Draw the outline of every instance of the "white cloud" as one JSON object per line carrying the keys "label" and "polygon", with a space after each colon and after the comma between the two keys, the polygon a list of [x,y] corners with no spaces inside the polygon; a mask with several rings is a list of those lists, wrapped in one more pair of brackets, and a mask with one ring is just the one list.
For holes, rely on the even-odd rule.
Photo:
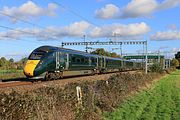
{"label": "white cloud", "polygon": [[[149,16],[153,13],[157,11],[163,10],[175,7],[180,5],[180,0],[165,0],[159,4],[157,0],[131,0],[127,5],[121,8],[120,8],[115,5],[111,4],[109,4],[102,8],[98,10],[96,10],[95,14],[97,18],[106,19],[118,18],[122,19],[127,18],[132,18],[145,17]],[[112,8],[116,9],[113,12]],[[110,5],[111,7],[106,7]]]}
{"label": "white cloud", "polygon": [[53,31],[54,32],[53,34],[57,37],[59,38],[64,37],[72,37],[83,36],[89,28],[90,26],[90,24],[84,21],[79,21],[81,22],[76,22],[69,25],[70,26],[60,27],[50,27],[45,30],[45,32]]}
{"label": "white cloud", "polygon": [[149,33],[150,28],[146,23],[143,22],[139,23],[129,24],[127,25],[119,24],[105,25],[107,26],[97,27],[93,28],[91,32],[90,31],[90,36],[93,37],[109,37],[115,35],[113,34],[118,34],[116,35],[121,37],[119,38],[131,38],[129,37],[137,38],[138,40],[139,36],[141,36],[147,33],[148,31]]}
{"label": "white cloud", "polygon": [[83,36],[86,32],[90,26],[90,24],[84,21],[79,21],[81,22],[76,22],[71,24],[67,26],[61,27],[48,27],[44,29],[36,28],[18,28],[14,30],[4,31],[0,32],[0,37],[1,39],[5,38],[14,39],[19,39],[25,37],[36,37],[38,39],[43,40],[54,39],[58,39],[64,37],[74,37]]}
{"label": "white cloud", "polygon": [[96,10],[95,15],[96,13],[96,17],[100,18],[109,19],[107,18],[112,18],[117,17],[114,15],[117,15],[119,11],[119,8],[116,6],[112,4],[107,4],[107,5],[99,10]]}
{"label": "white cloud", "polygon": [[[48,40],[57,39],[57,40],[64,37],[81,37],[85,34],[90,37],[92,38],[96,38],[111,37],[116,33],[122,39],[140,39],[140,37],[147,33],[150,29],[150,27],[145,23],[144,22],[140,23],[128,24],[129,25],[119,24],[115,24],[107,25],[100,27],[96,27],[84,21],[79,21],[81,22],[76,22],[71,24],[67,26],[63,26],[57,27],[59,26],[54,26],[48,27],[44,29],[36,28],[35,29],[31,28],[17,28],[16,31],[8,30],[10,31],[4,31],[0,32],[0,38],[6,37],[10,39],[19,39],[25,37],[36,37],[37,39],[44,40]],[[25,32],[20,32],[23,31]]]}
{"label": "white cloud", "polygon": [[[18,7],[8,7],[6,6],[2,8],[4,9],[0,10],[1,13],[9,14],[8,15],[20,18],[27,19],[36,17],[47,16],[54,16],[56,15],[55,10],[57,9],[57,5],[53,3],[49,3],[47,7],[48,8],[44,8],[40,6],[39,6],[33,2],[31,1],[27,1],[27,2]],[[16,21],[15,17],[13,20],[12,18],[12,21]],[[2,16],[1,17],[2,19]]]}
{"label": "white cloud", "polygon": [[180,5],[180,0],[165,0],[160,4],[159,5],[158,9],[161,10],[162,10],[175,7]]}
{"label": "white cloud", "polygon": [[164,31],[162,32],[157,32],[153,35],[151,35],[150,39],[153,40],[163,40],[161,41],[166,40],[180,40],[180,31]]}
{"label": "white cloud", "polygon": [[119,15],[120,18],[128,18],[132,17],[134,18],[144,16],[150,15],[151,13],[155,11],[158,5],[156,1],[157,0],[132,0],[124,9],[123,7],[122,14]]}

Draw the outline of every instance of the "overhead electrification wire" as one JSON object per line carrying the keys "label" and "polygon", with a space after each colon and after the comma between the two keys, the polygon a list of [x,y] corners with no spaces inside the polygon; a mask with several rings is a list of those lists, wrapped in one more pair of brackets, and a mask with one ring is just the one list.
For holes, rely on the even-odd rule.
{"label": "overhead electrification wire", "polygon": [[0,12],[0,14],[14,19],[25,23],[29,24],[33,26],[35,26],[42,27],[40,26],[35,24],[28,21],[15,16],[13,16],[3,12]]}
{"label": "overhead electrification wire", "polygon": [[[61,7],[73,14],[83,20],[84,20],[89,23],[93,25],[98,27],[99,25],[96,24],[84,17],[75,11],[61,3],[54,1],[56,0],[49,0],[51,1]],[[50,1],[48,0],[46,0],[48,1]]]}
{"label": "overhead electrification wire", "polygon": [[[0,25],[1,28],[9,29],[10,30],[23,33],[30,34],[34,35],[35,33],[25,31],[13,28],[5,26]],[[50,37],[48,36],[40,35],[36,35],[43,38],[44,37],[45,38],[46,37]]]}
{"label": "overhead electrification wire", "polygon": [[[14,19],[26,23],[33,26],[36,26],[43,29],[46,29],[46,30],[50,31],[50,30],[48,30],[49,29],[34,23],[31,22],[18,17],[20,17],[13,16],[3,12],[0,12],[0,14]],[[6,26],[0,26],[4,28],[11,29],[11,30],[16,30],[16,29],[13,28],[7,27]],[[57,40],[57,38],[54,37],[50,37],[51,39],[54,39]],[[26,32],[27,33],[26,31],[23,31],[23,30],[17,30],[25,33]],[[31,33],[29,32],[30,34],[36,34],[36,33]],[[40,35],[40,36],[43,36],[43,35]],[[52,30],[51,31],[52,31]],[[39,35],[38,35],[39,36]],[[46,36],[47,37],[47,36]],[[49,37],[49,36],[48,36]]]}

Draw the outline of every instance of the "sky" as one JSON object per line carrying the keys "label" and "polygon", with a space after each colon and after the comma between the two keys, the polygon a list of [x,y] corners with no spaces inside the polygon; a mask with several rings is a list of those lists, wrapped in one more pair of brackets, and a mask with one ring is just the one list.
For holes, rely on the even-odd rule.
{"label": "sky", "polygon": [[[61,46],[61,42],[83,42],[83,35],[86,35],[86,41],[111,41],[109,40],[118,41],[141,41],[148,40],[148,53],[156,53],[157,51],[164,52],[169,52],[165,55],[168,57],[173,57],[176,52],[180,50],[180,0],[59,0],[20,0],[16,1],[12,0],[0,0],[0,57],[13,58],[17,60],[29,55],[36,47],[44,45]],[[123,54],[138,53],[143,51],[143,45],[123,45],[122,50]],[[103,48],[108,51],[120,53],[120,49],[114,49],[120,46],[89,46],[95,49],[98,48]],[[66,46],[64,47],[84,51],[85,46]]]}

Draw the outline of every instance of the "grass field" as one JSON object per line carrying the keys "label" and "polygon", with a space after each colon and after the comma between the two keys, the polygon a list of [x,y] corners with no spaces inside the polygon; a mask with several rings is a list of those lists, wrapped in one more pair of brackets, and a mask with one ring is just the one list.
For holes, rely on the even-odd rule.
{"label": "grass field", "polygon": [[10,79],[22,77],[25,77],[23,73],[23,70],[0,70],[0,79],[4,80],[5,79]]}
{"label": "grass field", "polygon": [[106,120],[180,120],[180,70],[178,70],[163,78],[159,81],[150,89],[146,91],[141,92],[137,95],[133,97],[130,98],[120,105],[114,112],[110,113],[105,113],[104,115]]}

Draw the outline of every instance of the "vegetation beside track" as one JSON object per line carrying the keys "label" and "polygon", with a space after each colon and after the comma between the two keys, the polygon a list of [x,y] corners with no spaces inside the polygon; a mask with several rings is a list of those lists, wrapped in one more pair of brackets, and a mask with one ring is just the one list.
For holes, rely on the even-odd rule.
{"label": "vegetation beside track", "polygon": [[0,70],[0,80],[12,79],[16,78],[20,78],[25,77],[23,71],[24,70]]}
{"label": "vegetation beside track", "polygon": [[179,80],[180,74],[180,70],[177,70],[177,71],[162,79],[155,84],[152,89],[145,91],[142,92],[138,95],[134,97],[129,99],[122,104],[120,105],[118,109],[111,113],[106,113],[105,115],[106,119],[111,120],[140,120],[150,120],[154,119],[161,120],[180,120],[180,78]]}
{"label": "vegetation beside track", "polygon": [[12,58],[8,60],[4,57],[0,57],[0,80],[11,79],[13,79],[21,77],[25,77],[23,73],[23,72],[22,68],[23,69],[25,64],[27,60],[27,58],[23,58],[19,61],[14,61],[14,59]]}
{"label": "vegetation beside track", "polygon": [[[121,73],[114,75],[105,81],[104,80],[92,81],[77,83],[71,83],[62,88],[56,85],[46,83],[43,87],[31,91],[20,93],[11,88],[11,92],[6,93],[0,92],[0,119],[16,120],[23,119],[23,120],[30,119],[47,119],[54,120],[52,119],[70,120],[75,119],[82,120],[103,119],[101,114],[105,111],[113,111],[122,102],[130,95],[136,91],[143,87],[147,87],[152,84],[153,80],[158,78],[165,74],[151,73],[147,74],[139,73]],[[82,93],[82,100],[78,102],[77,97],[76,88],[77,86],[81,87]]]}

